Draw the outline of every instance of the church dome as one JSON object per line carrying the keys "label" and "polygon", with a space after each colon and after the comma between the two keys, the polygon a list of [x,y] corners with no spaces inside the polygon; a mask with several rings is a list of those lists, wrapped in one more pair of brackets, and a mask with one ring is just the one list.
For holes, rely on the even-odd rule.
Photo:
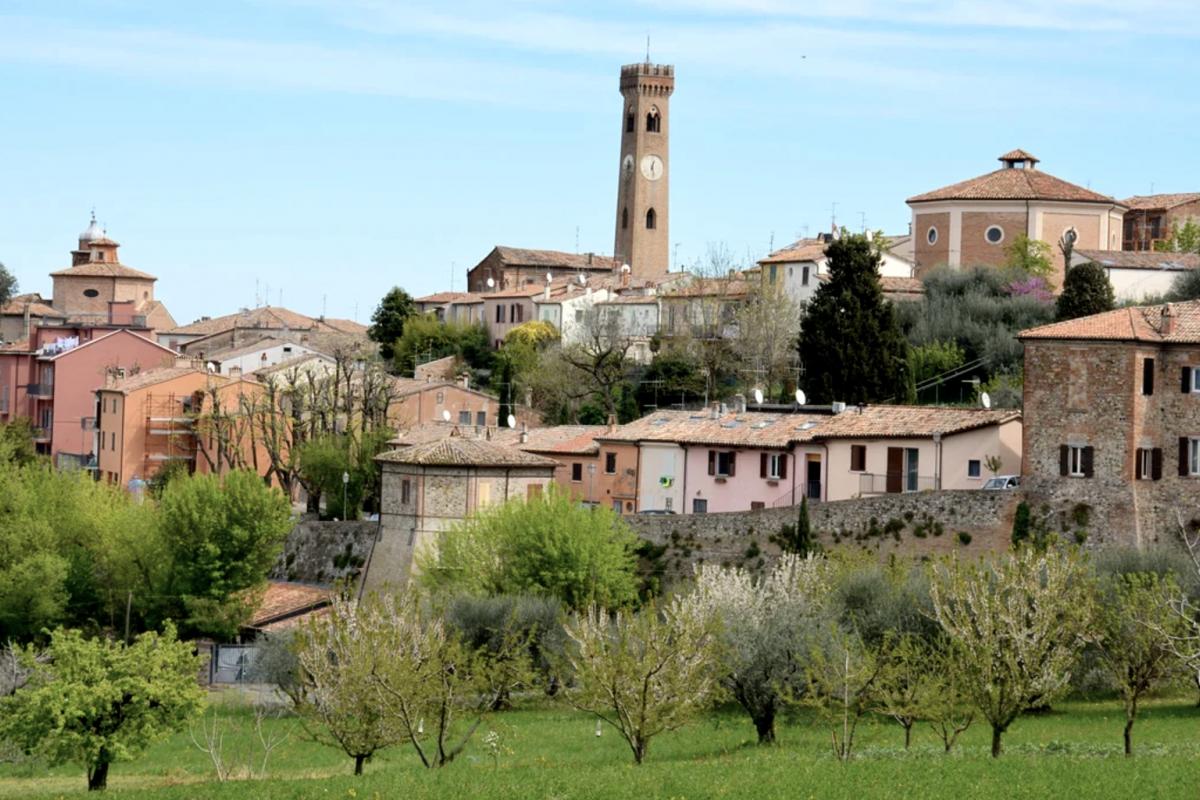
{"label": "church dome", "polygon": [[97,221],[93,213],[89,224],[86,230],[79,235],[79,240],[81,244],[96,241],[105,238],[105,233]]}

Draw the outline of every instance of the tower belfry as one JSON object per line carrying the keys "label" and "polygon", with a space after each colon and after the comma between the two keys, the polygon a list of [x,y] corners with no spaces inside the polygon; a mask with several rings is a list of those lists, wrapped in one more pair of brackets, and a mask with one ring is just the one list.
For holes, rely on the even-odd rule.
{"label": "tower belfry", "polygon": [[623,100],[622,127],[615,232],[614,257],[621,263],[629,263],[633,276],[656,277],[667,273],[669,266],[669,100],[674,88],[674,66],[650,64],[647,50],[647,62],[621,67],[620,90]]}

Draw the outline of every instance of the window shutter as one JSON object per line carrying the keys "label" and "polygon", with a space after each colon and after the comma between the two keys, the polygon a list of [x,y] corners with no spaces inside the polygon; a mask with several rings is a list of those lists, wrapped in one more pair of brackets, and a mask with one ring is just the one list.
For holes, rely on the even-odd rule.
{"label": "window shutter", "polygon": [[1180,477],[1187,477],[1189,473],[1188,469],[1189,441],[1187,437],[1179,437],[1179,444],[1178,473]]}
{"label": "window shutter", "polygon": [[1069,463],[1070,449],[1068,445],[1060,445],[1060,476],[1067,476],[1069,471]]}
{"label": "window shutter", "polygon": [[787,475],[788,455],[785,453],[779,455],[779,475],[780,479],[786,479]]}
{"label": "window shutter", "polygon": [[716,452],[712,450],[708,450],[708,475],[714,475],[716,470]]}
{"label": "window shutter", "polygon": [[1093,464],[1094,460],[1094,449],[1091,445],[1083,448],[1082,455],[1082,468],[1084,477],[1091,478],[1094,474]]}
{"label": "window shutter", "polygon": [[1153,395],[1154,389],[1154,368],[1155,362],[1153,358],[1146,358],[1143,362],[1143,395]]}
{"label": "window shutter", "polygon": [[768,454],[764,452],[760,454],[760,478],[767,478],[768,458]]}
{"label": "window shutter", "polygon": [[1188,366],[1184,366],[1181,370],[1181,392],[1186,394],[1191,392],[1192,376],[1192,368]]}
{"label": "window shutter", "polygon": [[1151,456],[1152,454],[1151,476],[1153,480],[1160,480],[1162,477],[1162,448],[1153,448]]}
{"label": "window shutter", "polygon": [[1143,468],[1142,455],[1143,450],[1139,448],[1134,451],[1135,457],[1135,480],[1141,480],[1146,477],[1143,473]]}
{"label": "window shutter", "polygon": [[735,464],[736,452],[729,452],[729,477],[733,477],[735,474]]}

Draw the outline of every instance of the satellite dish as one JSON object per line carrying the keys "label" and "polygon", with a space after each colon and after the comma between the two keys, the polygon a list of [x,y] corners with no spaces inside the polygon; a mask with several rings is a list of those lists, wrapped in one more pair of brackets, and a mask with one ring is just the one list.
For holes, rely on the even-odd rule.
{"label": "satellite dish", "polygon": [[507,425],[510,429],[515,429],[517,421],[513,414],[509,414],[506,419]]}
{"label": "satellite dish", "polygon": [[630,265],[626,263],[621,266],[621,272],[624,273],[628,273],[632,270],[631,269]]}
{"label": "satellite dish", "polygon": [[447,423],[451,421],[451,414],[449,410],[443,410],[442,415],[443,421]]}
{"label": "satellite dish", "polygon": [[486,285],[490,288],[494,288],[495,284],[494,278],[490,277],[486,280]]}
{"label": "satellite dish", "polygon": [[983,408],[987,409],[991,409],[991,399],[989,393],[985,391],[980,394],[980,401]]}
{"label": "satellite dish", "polygon": [[755,400],[755,404],[761,405],[763,402],[763,394],[762,389],[756,388],[753,395]]}
{"label": "satellite dish", "polygon": [[581,285],[587,285],[587,278],[582,273],[578,275],[578,280]]}
{"label": "satellite dish", "polygon": [[806,401],[806,396],[803,390],[797,389],[795,392],[795,400],[798,405],[805,405]]}
{"label": "satellite dish", "polygon": [[546,283],[548,284],[552,282],[552,273],[548,272],[547,272],[545,277],[546,279]]}

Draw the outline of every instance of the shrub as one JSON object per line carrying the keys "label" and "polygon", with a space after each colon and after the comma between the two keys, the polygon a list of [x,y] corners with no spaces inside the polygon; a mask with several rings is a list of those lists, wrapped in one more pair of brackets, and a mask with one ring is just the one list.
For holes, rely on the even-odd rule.
{"label": "shrub", "polygon": [[970,544],[972,540],[972,536],[969,532],[965,531],[959,531],[957,534],[958,541],[965,546]]}

